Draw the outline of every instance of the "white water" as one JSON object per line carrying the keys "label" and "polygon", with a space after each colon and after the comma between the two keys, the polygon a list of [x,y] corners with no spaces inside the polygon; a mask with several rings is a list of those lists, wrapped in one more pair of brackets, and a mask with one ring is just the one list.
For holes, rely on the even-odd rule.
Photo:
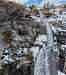
{"label": "white water", "polygon": [[48,69],[48,65],[47,61],[48,57],[47,56],[47,52],[45,47],[43,47],[40,51],[38,55],[37,56],[36,61],[35,65],[36,63],[34,70],[34,75],[45,75],[43,74],[49,75]]}
{"label": "white water", "polygon": [[[49,49],[46,49],[46,47],[44,47],[41,49],[40,50],[37,56],[34,70],[34,75],[50,75],[49,70],[48,57],[48,55]],[[42,18],[43,17],[42,14],[40,14],[41,18],[41,19],[43,23],[43,25],[46,25],[47,29],[47,46],[52,46],[53,44],[53,38],[51,29],[49,24],[43,19]]]}

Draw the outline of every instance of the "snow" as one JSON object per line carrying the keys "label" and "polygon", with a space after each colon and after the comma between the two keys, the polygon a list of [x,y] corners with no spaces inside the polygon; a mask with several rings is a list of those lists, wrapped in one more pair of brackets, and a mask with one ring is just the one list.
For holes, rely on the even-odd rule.
{"label": "snow", "polygon": [[10,58],[10,59],[7,60],[10,62],[14,62],[14,60]]}
{"label": "snow", "polygon": [[58,75],[65,75],[65,74],[59,71],[58,70]]}
{"label": "snow", "polygon": [[[47,40],[47,44],[50,48],[50,46],[53,46],[53,39],[52,30],[55,34],[57,31],[65,31],[63,29],[59,28],[57,28],[53,26],[50,24],[47,23],[51,21],[55,22],[53,21],[63,20],[61,19],[65,16],[63,15],[59,15],[58,12],[53,12],[56,14],[58,14],[56,15],[60,17],[56,18],[51,18],[44,20],[42,18],[43,24],[44,26],[44,22],[47,28],[47,36],[45,35],[39,35],[37,39],[36,40],[35,44],[43,45],[43,48],[40,49],[40,51],[38,45],[36,48],[35,46],[31,48],[30,47],[30,51],[34,52],[33,53],[35,64],[34,75],[44,75],[44,70],[46,73],[46,75],[51,75],[49,74],[49,70],[48,57],[48,51],[51,49],[46,49],[48,48],[44,46],[46,45],[42,42],[46,42]],[[8,61],[13,62],[14,62],[13,59],[9,58],[9,55],[4,55],[5,59],[4,57],[5,64],[8,64]],[[42,19],[35,17],[37,16],[31,16],[36,22],[40,22],[41,20]],[[23,41],[22,40],[22,39],[19,35],[15,34],[16,38],[15,36],[15,40]],[[58,75],[65,75],[65,74],[59,71],[58,70]],[[21,47],[18,51],[18,54],[21,54],[22,50]],[[24,48],[24,53],[27,53],[28,49],[29,48]],[[57,51],[57,46],[56,46],[52,48],[55,50],[53,51]],[[66,45],[61,45],[62,48],[66,48]],[[28,63],[31,61],[23,61],[25,62],[21,62],[24,63]],[[5,53],[9,53],[8,50],[5,50]],[[20,58],[17,57],[16,59],[18,60]],[[26,8],[27,9],[29,10],[30,9]],[[56,37],[53,38],[56,39]],[[41,16],[43,16],[42,14]]]}
{"label": "snow", "polygon": [[34,60],[35,61],[36,56],[39,51],[39,47],[33,47],[29,50],[33,52]]}
{"label": "snow", "polygon": [[26,64],[31,63],[31,61],[24,61],[21,63]]}
{"label": "snow", "polygon": [[30,11],[32,11],[27,7],[26,9]]}
{"label": "snow", "polygon": [[49,22],[53,22],[57,20],[53,18],[52,18],[48,19],[45,19]]}
{"label": "snow", "polygon": [[66,45],[61,45],[62,48],[66,48]]}
{"label": "snow", "polygon": [[21,54],[22,50],[22,48],[19,48],[18,53],[16,54]]}
{"label": "snow", "polygon": [[37,17],[32,15],[31,16],[32,18],[36,20],[37,20]]}
{"label": "snow", "polygon": [[16,59],[16,60],[20,60],[18,56]]}
{"label": "snow", "polygon": [[38,18],[34,21],[39,22],[41,21],[40,18]]}
{"label": "snow", "polygon": [[8,62],[6,61],[3,63],[8,64]]}
{"label": "snow", "polygon": [[22,41],[22,38],[18,35],[16,34],[15,40]]}
{"label": "snow", "polygon": [[27,53],[28,48],[24,48],[23,52],[24,50],[24,53]]}
{"label": "snow", "polygon": [[5,50],[5,53],[9,53],[8,50]]}
{"label": "snow", "polygon": [[[52,26],[51,24],[49,24],[49,22],[59,22],[59,21],[62,21],[62,25],[63,23],[66,23],[65,19],[66,19],[66,11],[65,14],[60,15],[59,13],[60,12],[60,9],[57,9],[55,12],[53,12],[55,14],[58,15],[55,18],[49,18],[49,19],[43,20],[43,15],[42,12],[40,12],[40,18],[41,18],[41,20],[45,26],[46,25],[47,28],[47,36],[44,38],[44,36],[41,35],[39,35],[39,37],[37,38],[35,43],[39,44],[42,43],[42,45],[44,46],[41,40],[42,39],[43,41],[47,41],[47,46],[51,47],[50,46],[53,46],[53,50],[56,51],[58,50],[58,47],[57,46],[53,46],[55,43],[53,42],[53,34],[52,34],[52,30],[54,33],[57,33],[57,31],[65,31],[66,32],[66,30],[63,30],[62,28],[59,27],[54,27],[54,26]],[[36,63],[35,63],[34,75],[44,75],[43,71],[45,70],[45,71],[47,74],[45,74],[45,75],[51,75],[49,74],[49,69],[48,67],[50,64],[48,64],[48,56],[47,56],[48,49],[46,49],[47,47],[46,47],[44,49],[43,48],[39,50],[39,52],[36,59]],[[65,75],[65,74],[59,71],[58,71],[58,75]],[[61,45],[62,48],[66,48],[66,45]],[[45,59],[43,55],[43,53],[45,53]],[[54,37],[54,39],[56,40],[56,37]],[[45,49],[47,50],[45,51]],[[44,39],[46,39],[44,40]],[[58,44],[56,43],[56,44]],[[45,68],[43,69],[43,68]],[[64,20],[63,20],[64,19]],[[34,49],[33,50],[34,50]],[[38,51],[37,51],[38,52]],[[35,56],[36,56],[36,55]],[[38,68],[37,67],[38,67]],[[54,70],[54,69],[53,69]],[[43,70],[43,71],[42,71]],[[48,72],[47,71],[48,71]]]}
{"label": "snow", "polygon": [[[5,64],[9,62],[14,62],[13,59],[9,58],[9,55],[3,55],[4,57]],[[9,51],[7,50],[5,50],[5,53],[9,53]]]}
{"label": "snow", "polygon": [[56,45],[55,47],[53,47],[54,52],[55,51],[58,51],[58,49]]}
{"label": "snow", "polygon": [[[47,39],[46,35],[39,35],[37,39],[36,40],[35,44],[44,45],[46,44],[42,43],[43,40],[43,42],[47,40]],[[35,62],[35,59],[39,51],[39,47],[38,46],[36,47],[29,48],[31,49],[29,50],[33,52],[34,60]]]}
{"label": "snow", "polygon": [[35,44],[38,43],[36,44],[40,44],[42,40],[43,41],[47,41],[47,36],[45,35],[39,35],[37,39],[36,40]]}
{"label": "snow", "polygon": [[66,19],[66,13],[61,15],[63,16],[62,17],[65,19]]}
{"label": "snow", "polygon": [[[20,38],[22,37],[20,36],[13,30],[12,31],[14,32],[13,37],[14,35],[14,40],[22,41],[24,39]],[[19,27],[20,27],[20,26],[19,25]]]}
{"label": "snow", "polygon": [[7,55],[2,55],[5,57],[4,60],[8,60],[9,56]]}
{"label": "snow", "polygon": [[50,19],[45,19],[49,22],[57,22],[62,21],[62,24],[66,24],[66,12],[64,12],[61,14],[59,14],[60,10],[59,8],[54,11],[56,12],[51,12],[57,15],[54,17],[48,18]]}
{"label": "snow", "polygon": [[58,31],[62,31],[62,29],[61,28],[57,28]]}
{"label": "snow", "polygon": [[10,58],[9,59],[9,55],[4,55],[5,59],[4,57],[5,64],[8,62],[14,62],[14,60]]}
{"label": "snow", "polygon": [[[34,44],[45,45],[45,44],[41,42],[44,41],[42,42],[47,41],[47,39],[46,35],[39,35],[37,39],[36,37],[36,40]],[[35,47],[30,48],[30,52],[31,50],[33,52],[34,60],[35,62],[35,59],[39,51],[39,47],[37,46],[38,47],[33,46]],[[24,51],[26,54],[28,49],[26,47],[25,49],[24,47]]]}
{"label": "snow", "polygon": [[55,38],[54,36],[54,40],[57,40],[56,36]]}
{"label": "snow", "polygon": [[39,17],[38,19],[37,17],[32,15],[31,17],[37,22],[40,22],[41,21]]}
{"label": "snow", "polygon": [[66,50],[62,47],[61,48],[62,50]]}
{"label": "snow", "polygon": [[55,27],[50,24],[51,28],[54,33],[57,33],[57,31]]}
{"label": "snow", "polygon": [[63,30],[60,31],[66,32],[66,30],[61,29]]}
{"label": "snow", "polygon": [[19,26],[20,29],[22,26]]}

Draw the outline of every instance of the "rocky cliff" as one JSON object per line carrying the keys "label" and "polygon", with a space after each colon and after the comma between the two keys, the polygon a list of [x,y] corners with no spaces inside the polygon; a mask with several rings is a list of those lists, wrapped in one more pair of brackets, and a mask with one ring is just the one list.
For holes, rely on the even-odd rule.
{"label": "rocky cliff", "polygon": [[35,21],[34,22],[34,18],[33,20],[31,16],[33,14],[34,15],[36,15],[27,9],[26,8],[26,7],[14,2],[9,2],[11,1],[7,2],[0,2],[0,35],[6,28],[9,29],[10,29],[14,31],[14,35],[17,36],[18,35],[17,39],[18,45],[23,44],[27,46],[27,45],[31,45],[30,46],[34,44],[31,44],[35,41],[36,35],[38,35],[40,27],[40,23],[39,23]]}

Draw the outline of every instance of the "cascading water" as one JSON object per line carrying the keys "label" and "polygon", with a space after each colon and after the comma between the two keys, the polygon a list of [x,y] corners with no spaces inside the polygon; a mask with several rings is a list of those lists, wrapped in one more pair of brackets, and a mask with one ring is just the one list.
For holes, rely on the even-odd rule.
{"label": "cascading water", "polygon": [[[55,52],[51,53],[52,48],[47,49],[47,48],[43,46],[42,50],[41,48],[38,54],[36,59],[34,71],[34,75],[59,75],[56,73],[58,73],[55,69],[55,65],[56,67],[55,63],[56,63],[54,59],[54,55],[53,57],[54,53]],[[42,18],[42,14],[40,14],[41,19],[43,23],[43,26],[45,23],[47,30],[47,46],[53,46],[53,37],[50,25],[43,19]],[[54,71],[55,71],[55,72],[54,73]]]}
{"label": "cascading water", "polygon": [[49,75],[48,65],[47,60],[47,52],[45,47],[44,46],[41,50],[40,48],[40,52],[39,52],[37,57],[36,60],[34,71],[34,75]]}

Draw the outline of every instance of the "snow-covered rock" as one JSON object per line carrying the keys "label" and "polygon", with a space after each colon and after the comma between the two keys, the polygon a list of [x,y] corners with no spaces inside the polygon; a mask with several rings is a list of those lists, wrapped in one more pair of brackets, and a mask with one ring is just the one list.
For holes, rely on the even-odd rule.
{"label": "snow-covered rock", "polygon": [[65,75],[65,74],[59,71],[58,70],[58,75]]}

